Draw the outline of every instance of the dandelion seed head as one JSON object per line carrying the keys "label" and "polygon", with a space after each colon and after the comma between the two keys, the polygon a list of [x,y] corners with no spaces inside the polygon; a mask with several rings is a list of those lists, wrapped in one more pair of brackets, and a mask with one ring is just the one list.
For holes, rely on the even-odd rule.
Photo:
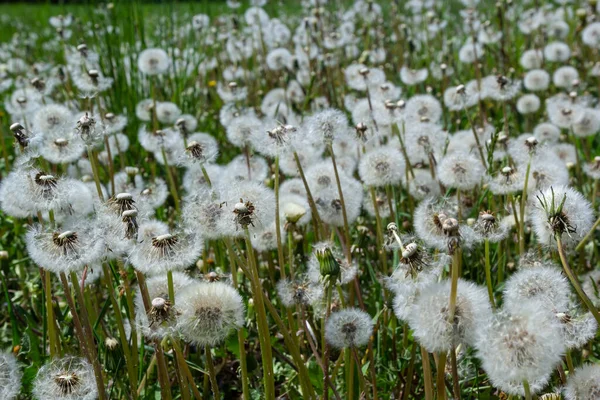
{"label": "dandelion seed head", "polygon": [[351,348],[359,348],[365,346],[368,342],[373,330],[373,324],[371,316],[362,310],[355,308],[348,308],[332,313],[327,320],[325,327],[325,339],[331,346],[338,349]]}
{"label": "dandelion seed head", "polygon": [[231,331],[240,328],[244,322],[244,307],[242,298],[235,288],[225,283],[219,282],[206,283],[202,282],[190,285],[175,294],[180,313],[177,322],[177,328],[185,340],[203,346],[214,346],[220,343],[229,335]]}

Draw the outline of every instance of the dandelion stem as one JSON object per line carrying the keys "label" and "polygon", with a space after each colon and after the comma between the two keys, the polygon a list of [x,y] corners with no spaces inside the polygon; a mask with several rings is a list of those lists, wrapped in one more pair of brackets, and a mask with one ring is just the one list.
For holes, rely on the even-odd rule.
{"label": "dandelion stem", "polygon": [[111,273],[106,263],[103,263],[103,271],[109,298],[114,311],[121,344],[128,374],[131,391],[132,393],[137,387],[137,375],[135,366],[137,362],[137,360],[132,359],[131,350],[128,342],[126,333],[124,328],[123,319],[119,305],[114,295],[114,288],[111,282]]}
{"label": "dandelion stem", "polygon": [[600,224],[600,216],[595,222],[591,229],[590,230],[586,235],[577,245],[575,249],[576,252],[578,252],[583,249],[583,248],[588,241],[593,237],[596,230]]}
{"label": "dandelion stem", "polygon": [[57,336],[55,320],[53,303],[52,298],[52,292],[51,273],[47,270],[43,270],[44,280],[45,298],[46,302],[47,322],[49,342],[50,357],[55,357],[60,354],[59,341]]}
{"label": "dandelion stem", "polygon": [[82,325],[82,332],[89,351],[89,360],[93,368],[100,400],[106,400],[107,398],[104,385],[104,379],[102,373],[102,369],[99,362],[93,335],[92,327],[89,320],[82,292],[79,290],[78,279],[73,271],[70,276],[73,289],[76,295],[77,300],[80,306],[80,314]]}
{"label": "dandelion stem", "polygon": [[493,290],[491,271],[490,254],[490,244],[488,239],[485,239],[484,243],[485,257],[485,267],[486,281],[488,292],[489,298],[493,309],[496,308]]}
{"label": "dandelion stem", "polygon": [[487,165],[479,137],[472,119],[470,115],[465,108],[463,108],[465,115],[466,115],[477,146],[478,152],[483,166],[487,171]]}
{"label": "dandelion stem", "polygon": [[560,235],[556,235],[557,246],[560,259],[565,273],[571,282],[577,293],[581,301],[585,304],[588,309],[593,315],[597,322],[600,324],[600,315],[598,311],[589,298],[585,293],[582,288],[579,282],[577,277],[569,265],[565,254]]}
{"label": "dandelion stem", "polygon": [[429,356],[428,352],[420,345],[420,350],[421,354],[423,369],[424,380],[425,400],[433,400],[434,396],[433,381],[432,373]]}
{"label": "dandelion stem", "polygon": [[329,353],[328,344],[325,338],[325,326],[326,322],[330,315],[331,310],[332,288],[334,283],[332,278],[329,278],[326,283],[327,286],[326,291],[326,315],[321,319],[322,327],[321,325],[322,337],[322,351],[324,382],[323,387],[325,388],[323,394],[323,399],[328,400],[329,396],[329,391],[327,388],[327,383],[330,379],[329,372]]}
{"label": "dandelion stem", "polygon": [[356,347],[352,347],[351,350],[356,363],[358,369],[359,383],[360,389],[364,395],[364,397],[368,400],[371,398],[370,395],[366,381],[366,380],[362,371],[362,367],[361,363]]}
{"label": "dandelion stem", "polygon": [[[166,361],[164,357],[162,346],[159,341],[154,341],[155,354],[157,359],[158,377],[161,389],[161,394],[162,398],[168,400],[172,399]],[[136,275],[146,313],[148,313],[151,309],[151,299],[150,299],[144,275],[140,272],[136,270]]]}
{"label": "dandelion stem", "polygon": [[565,356],[565,357],[567,364],[568,370],[569,368],[569,373],[572,374],[576,371],[574,371],[574,366],[570,350],[567,349]]}
{"label": "dandelion stem", "polygon": [[[285,329],[285,325],[278,314],[275,308],[267,297],[265,299],[265,304],[269,310],[269,312],[275,321],[278,328],[283,336],[285,344],[290,352],[295,363],[298,369],[298,374],[302,391],[304,396],[308,396],[309,399],[315,399],[316,397],[313,386],[311,383],[308,372],[300,353],[299,349],[296,343],[292,338],[289,332]],[[331,386],[337,399],[340,399],[335,387]],[[318,357],[316,362],[320,364]],[[311,339],[309,337],[309,344],[311,343]],[[316,358],[318,354],[315,349]],[[307,330],[307,337],[310,336]]]}
{"label": "dandelion stem", "polygon": [[161,146],[161,152],[163,159],[165,168],[167,172],[167,178],[171,194],[172,195],[177,213],[179,213],[180,207],[180,202],[174,177],[173,172],[169,164],[164,146]]}
{"label": "dandelion stem", "polygon": [[280,207],[279,202],[279,186],[280,181],[279,160],[279,156],[275,156],[275,180],[274,184],[275,200],[275,225],[279,267],[282,275],[285,279],[286,274],[285,270],[284,251],[281,235]]}
{"label": "dandelion stem", "polygon": [[263,376],[265,388],[265,398],[268,400],[275,400],[273,362],[269,328],[266,314],[262,288],[259,277],[259,273],[254,256],[249,229],[245,227],[245,236],[246,248],[248,255],[248,265],[250,269],[249,273],[252,283],[252,290],[257,316],[258,334],[261,350],[261,354],[264,371]]}
{"label": "dandelion stem", "polygon": [[348,262],[351,262],[351,241],[350,230],[348,222],[347,213],[344,198],[338,171],[336,160],[333,148],[331,143],[329,143],[328,148],[331,158],[334,170],[338,192],[340,199],[342,211],[343,220],[345,237],[346,245],[345,249],[346,251],[346,258]]}
{"label": "dandelion stem", "polygon": [[461,396],[460,391],[460,383],[458,373],[457,361],[456,348],[453,346],[451,350],[451,366],[453,382],[453,390],[454,400],[460,400]]}
{"label": "dandelion stem", "polygon": [[174,290],[173,275],[172,270],[168,270],[167,272],[167,276],[168,292],[169,300],[173,306],[175,303],[175,295]]}
{"label": "dandelion stem", "polygon": [[527,380],[524,380],[523,382],[523,386],[526,400],[532,400],[532,396],[529,384]]}
{"label": "dandelion stem", "polygon": [[99,175],[98,169],[97,158],[96,154],[94,150],[91,146],[88,146],[87,149],[88,158],[91,165],[93,175],[97,192],[99,197],[101,201],[104,201],[104,197],[102,191]]}
{"label": "dandelion stem", "polygon": [[318,242],[320,236],[323,232],[322,229],[323,229],[321,220],[313,197],[308,184],[302,167],[297,152],[294,151],[293,155],[302,181],[303,182],[309,204],[311,210],[315,233],[315,238]]}
{"label": "dandelion stem", "polygon": [[437,400],[446,400],[445,372],[446,363],[447,357],[447,352],[442,352],[438,355],[437,376]]}
{"label": "dandelion stem", "polygon": [[[243,400],[250,400],[249,384],[249,380],[248,376],[245,346],[245,341],[242,329],[239,329],[237,333],[238,335],[238,344],[240,351],[240,363],[242,386]],[[226,238],[224,241],[226,246],[231,266],[231,274],[233,286],[238,289],[236,256],[230,239]]]}
{"label": "dandelion stem", "polygon": [[521,197],[520,205],[519,222],[519,254],[522,256],[525,252],[525,238],[524,231],[525,223],[524,221],[525,207],[527,200],[527,196],[528,186],[530,171],[531,167],[532,155],[530,154],[528,163],[526,169],[523,191]]}
{"label": "dandelion stem", "polygon": [[209,374],[210,381],[213,394],[214,400],[220,399],[220,395],[216,378],[216,374],[213,361],[210,346],[205,346],[206,363]]}
{"label": "dandelion stem", "polygon": [[172,346],[175,351],[177,358],[178,365],[179,365],[187,379],[188,385],[192,390],[193,395],[196,400],[203,400],[202,396],[199,391],[188,366],[182,351],[177,340],[173,339],[171,342]]}

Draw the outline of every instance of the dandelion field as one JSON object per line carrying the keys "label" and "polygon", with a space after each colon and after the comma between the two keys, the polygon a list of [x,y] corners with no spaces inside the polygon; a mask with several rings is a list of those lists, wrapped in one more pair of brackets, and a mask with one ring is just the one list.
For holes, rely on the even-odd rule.
{"label": "dandelion field", "polygon": [[372,0],[232,1],[147,4],[134,1],[72,6],[0,5],[0,400],[213,399],[436,399],[600,399],[599,295],[600,79],[600,6],[597,1]]}

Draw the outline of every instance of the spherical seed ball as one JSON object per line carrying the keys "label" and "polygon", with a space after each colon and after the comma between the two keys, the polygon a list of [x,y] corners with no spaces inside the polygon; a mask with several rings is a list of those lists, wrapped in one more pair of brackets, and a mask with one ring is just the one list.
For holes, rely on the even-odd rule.
{"label": "spherical seed ball", "polygon": [[504,292],[504,308],[510,311],[520,308],[524,302],[537,302],[540,307],[550,311],[557,310],[566,310],[569,304],[570,288],[570,284],[558,268],[550,266],[542,266],[542,267],[522,269],[513,274],[508,280],[505,285]]}
{"label": "spherical seed ball", "polygon": [[539,97],[534,94],[526,94],[522,96],[517,100],[517,109],[520,114],[529,114],[537,112],[539,110],[541,103]]}
{"label": "spherical seed ball", "polygon": [[62,358],[53,360],[40,368],[33,384],[32,395],[38,400],[92,400],[97,399],[98,395],[96,380],[92,367],[87,360],[77,357],[71,356],[67,356]]}
{"label": "spherical seed ball", "polygon": [[[545,189],[538,196],[542,203],[536,199],[534,205],[531,209],[531,220],[536,237],[539,243],[545,246],[554,247],[556,246],[555,234],[561,234],[562,244],[568,248],[572,248],[577,245],[582,238],[590,231],[594,221],[594,212],[588,200],[579,192],[567,186],[559,186]],[[558,211],[563,200],[562,210]]]}
{"label": "spherical seed ball", "polygon": [[600,398],[600,365],[588,364],[578,368],[571,374],[570,374],[566,385],[563,391],[566,400],[588,400]]}
{"label": "spherical seed ball", "polygon": [[553,143],[558,141],[560,137],[560,129],[552,123],[544,122],[539,124],[534,128],[533,133],[540,143],[547,141]]}
{"label": "spherical seed ball", "polygon": [[432,123],[439,121],[442,115],[442,106],[439,100],[431,95],[426,94],[422,95],[416,95],[411,97],[406,103],[406,107],[405,109],[407,117],[418,121],[424,118],[428,119]]}
{"label": "spherical seed ball", "polygon": [[568,349],[578,349],[584,346],[595,337],[598,329],[598,324],[591,312],[579,315],[572,315],[569,313],[559,313],[561,312],[555,314],[562,324],[565,344]]}
{"label": "spherical seed ball", "polygon": [[581,33],[581,37],[584,44],[593,48],[600,48],[600,22],[594,22],[589,24],[585,27]]}
{"label": "spherical seed ball", "polygon": [[409,324],[414,333],[416,339],[430,352],[443,352],[448,351],[460,344],[471,345],[475,340],[475,334],[477,326],[486,323],[491,314],[491,310],[487,293],[485,289],[462,279],[458,281],[456,308],[453,321],[449,322],[449,300],[451,285],[449,280],[432,284],[423,290],[418,296],[408,318]]}
{"label": "spherical seed ball", "polygon": [[442,159],[437,168],[439,180],[446,186],[464,190],[468,190],[472,189],[479,184],[485,172],[480,159],[473,154],[460,152],[448,155]]}
{"label": "spherical seed ball", "polygon": [[[173,305],[172,299],[168,298],[169,289],[166,274],[152,276],[146,280],[146,284],[150,301],[152,306],[155,310],[146,310],[143,300],[141,292],[137,290],[135,301],[136,324],[142,333],[146,336],[153,339],[161,339],[165,336],[173,332],[176,321],[177,310]],[[175,295],[185,288],[196,283],[193,279],[183,272],[173,271],[173,287]]]}
{"label": "spherical seed ball", "polygon": [[14,355],[10,352],[6,351],[7,352],[0,352],[0,398],[6,400],[12,400],[18,395],[21,385],[22,372]]}
{"label": "spherical seed ball", "polygon": [[541,68],[543,61],[543,55],[541,50],[535,49],[530,49],[523,52],[520,58],[519,62],[521,66],[525,69],[532,69]]}
{"label": "spherical seed ball", "polygon": [[523,82],[524,86],[527,90],[534,91],[542,91],[547,89],[549,85],[550,81],[550,75],[545,70],[539,69],[533,69],[525,74]]}
{"label": "spherical seed ball", "polygon": [[176,294],[176,302],[180,314],[178,318],[177,327],[186,341],[202,346],[214,346],[222,342],[232,330],[237,329],[244,324],[244,307],[242,298],[236,289],[223,282],[202,283],[190,285]]}
{"label": "spherical seed ball", "polygon": [[388,146],[373,149],[364,154],[359,164],[359,174],[363,183],[369,186],[378,186],[397,185],[404,178],[405,172],[405,161],[400,151]]}
{"label": "spherical seed ball", "polygon": [[525,304],[519,309],[512,312],[501,310],[493,318],[491,322],[478,327],[478,338],[475,344],[482,366],[494,386],[512,395],[524,396],[523,381],[527,380],[533,393],[539,393],[546,385],[557,364],[561,362],[565,347],[560,323],[553,313],[540,308],[538,303]]}
{"label": "spherical seed ball", "polygon": [[547,61],[554,62],[564,62],[568,60],[571,55],[571,51],[568,45],[562,42],[555,41],[547,44],[544,49],[544,56]]}
{"label": "spherical seed ball", "polygon": [[352,348],[356,348],[361,347],[367,344],[372,333],[374,324],[370,315],[363,311],[357,308],[347,308],[340,311],[335,312],[330,315],[326,323],[325,330],[325,338],[328,344],[337,349]]}
{"label": "spherical seed ball", "polygon": [[579,75],[578,71],[574,67],[568,66],[564,66],[555,70],[552,79],[555,86],[561,88],[571,88],[574,84],[575,81],[579,80]]}
{"label": "spherical seed ball", "polygon": [[164,50],[157,48],[151,48],[143,51],[139,54],[138,59],[138,67],[140,72],[145,75],[157,75],[165,73],[168,69],[170,65],[170,59],[168,55]]}

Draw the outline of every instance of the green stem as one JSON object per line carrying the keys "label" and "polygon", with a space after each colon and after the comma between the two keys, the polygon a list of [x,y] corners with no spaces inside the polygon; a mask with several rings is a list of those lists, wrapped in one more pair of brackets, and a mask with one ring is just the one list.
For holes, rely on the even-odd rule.
{"label": "green stem", "polygon": [[525,237],[524,232],[525,222],[524,217],[525,211],[525,207],[527,200],[527,196],[529,177],[530,173],[532,156],[530,155],[526,170],[523,190],[521,198],[520,206],[519,225],[519,254],[522,256],[525,252]]}
{"label": "green stem", "polygon": [[530,388],[530,386],[527,380],[524,380],[523,382],[523,386],[525,394],[525,399],[528,400],[532,400],[532,396]]}
{"label": "green stem", "polygon": [[93,177],[95,182],[96,189],[99,197],[101,201],[104,201],[104,197],[102,191],[100,180],[96,154],[94,150],[91,146],[88,146],[87,149],[88,158],[91,165]]}
{"label": "green stem", "polygon": [[138,386],[137,380],[137,376],[134,365],[138,362],[132,358],[131,352],[124,327],[121,311],[118,303],[114,295],[114,288],[111,283],[111,274],[107,265],[103,262],[103,271],[110,301],[113,308],[117,325],[119,336],[127,370],[131,391],[132,394]]}
{"label": "green stem", "polygon": [[344,230],[346,244],[345,249],[346,256],[347,262],[351,262],[351,240],[350,231],[345,203],[337,166],[336,160],[333,148],[331,142],[328,146],[329,152],[330,153],[335,175],[337,188],[340,199],[342,211]]}
{"label": "green stem", "polygon": [[94,340],[92,327],[89,320],[82,293],[79,287],[77,278],[74,272],[71,272],[71,283],[78,302],[80,306],[80,310],[83,335],[84,335],[89,353],[90,359],[94,372],[100,400],[106,400],[107,398],[104,385],[104,379],[102,373],[102,369],[98,359],[98,355],[96,351],[96,345]]}
{"label": "green stem", "polygon": [[364,396],[360,396],[365,398],[368,400],[371,398],[370,395],[366,381],[364,375],[362,371],[362,367],[361,362],[356,349],[355,347],[352,347],[351,350],[355,360],[358,370],[359,383],[360,389],[362,392]]}
{"label": "green stem", "polygon": [[44,270],[44,284],[46,305],[47,319],[47,323],[49,340],[49,344],[50,356],[53,358],[60,354],[59,345],[59,341],[57,337],[53,304],[52,297],[52,293],[51,274],[49,270]]}
{"label": "green stem", "polygon": [[[245,346],[245,341],[242,328],[237,331],[238,339],[238,344],[240,351],[240,362],[242,386],[243,400],[250,400],[249,381],[247,369],[246,353]],[[237,266],[235,254],[230,239],[226,237],[225,242],[231,266],[231,273],[233,286],[237,289],[239,289],[237,278]]]}
{"label": "green stem", "polygon": [[170,303],[173,305],[175,304],[175,296],[173,278],[173,274],[171,270],[170,269],[167,273],[168,293]]}
{"label": "green stem", "polygon": [[579,282],[578,278],[574,273],[569,265],[563,248],[561,239],[559,235],[557,235],[556,238],[559,255],[565,273],[571,282],[577,293],[581,301],[585,304],[588,309],[593,315],[599,325],[600,323],[600,315],[598,311],[589,298],[585,293],[582,288]]}
{"label": "green stem", "polygon": [[446,363],[447,357],[447,352],[442,352],[438,354],[437,377],[437,400],[446,400],[445,372]]}
{"label": "green stem", "polygon": [[429,356],[428,352],[420,345],[420,350],[421,354],[423,370],[424,380],[425,400],[433,400],[434,396],[433,394],[434,392],[433,378]]}
{"label": "green stem", "polygon": [[490,245],[489,240],[485,239],[484,243],[485,255],[485,267],[486,281],[488,292],[489,298],[493,309],[496,308],[493,290],[491,271],[490,254]]}
{"label": "green stem", "polygon": [[[158,340],[154,341],[154,345],[158,371],[158,377],[160,385],[162,399],[167,400],[171,400],[172,397],[166,362],[161,344]],[[136,270],[136,275],[146,314],[152,309],[150,298],[144,275]]]}
{"label": "green stem", "polygon": [[595,222],[591,229],[590,230],[586,235],[577,245],[574,252],[578,252],[583,249],[583,248],[588,241],[593,237],[596,230],[600,224],[600,216]]}
{"label": "green stem", "polygon": [[209,377],[213,394],[214,399],[216,400],[220,399],[220,395],[216,378],[216,374],[213,361],[210,347],[207,346],[205,347],[206,363],[209,374]]}
{"label": "green stem", "polygon": [[173,172],[169,164],[164,146],[161,146],[161,152],[163,159],[164,164],[167,171],[167,178],[171,194],[172,195],[177,213],[179,213],[180,207],[180,202],[178,194],[174,176],[173,177]]}
{"label": "green stem", "polygon": [[275,400],[273,361],[269,328],[266,314],[262,288],[259,277],[259,273],[251,243],[251,239],[248,227],[244,227],[245,235],[246,249],[248,253],[248,263],[251,280],[255,308],[257,316],[258,334],[261,349],[261,353],[263,368],[263,377],[265,389],[265,398],[268,400]]}
{"label": "green stem", "polygon": [[[293,155],[297,166],[299,171],[300,176],[304,186],[311,211],[315,234],[315,238],[318,242],[320,236],[323,232],[322,222],[319,216],[318,211],[307,181],[301,164],[298,156],[297,152],[294,151]],[[322,237],[325,237],[324,233]]]}

